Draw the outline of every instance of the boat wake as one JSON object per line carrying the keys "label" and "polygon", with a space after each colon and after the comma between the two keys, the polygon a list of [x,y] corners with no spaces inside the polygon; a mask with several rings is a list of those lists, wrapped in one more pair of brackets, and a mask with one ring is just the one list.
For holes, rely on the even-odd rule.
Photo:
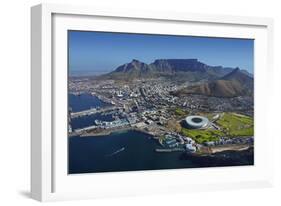
{"label": "boat wake", "polygon": [[113,156],[125,150],[125,147],[123,147],[114,152],[107,155],[106,156],[108,157]]}

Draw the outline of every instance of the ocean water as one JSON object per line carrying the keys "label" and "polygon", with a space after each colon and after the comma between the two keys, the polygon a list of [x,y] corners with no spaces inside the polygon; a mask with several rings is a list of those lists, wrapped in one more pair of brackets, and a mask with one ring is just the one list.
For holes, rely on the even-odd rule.
{"label": "ocean water", "polygon": [[[161,147],[157,140],[153,139],[150,135],[140,132],[131,130],[127,131],[123,131],[104,136],[98,136],[80,137],[76,136],[68,138],[68,170],[69,174],[107,172],[127,171],[150,170],[168,169],[189,168],[210,167],[227,166],[254,165],[254,153],[253,149],[237,152],[232,151],[219,153],[211,156],[196,156],[187,154],[183,152],[159,153],[154,150],[157,148],[161,148]],[[102,102],[97,98],[87,94],[82,95],[69,98],[71,107],[76,111],[98,106],[106,106],[106,104]],[[72,125],[73,129],[91,125],[95,119],[106,120],[110,120],[110,116],[91,115],[80,118],[72,119]]]}
{"label": "ocean water", "polygon": [[179,168],[185,165],[190,165],[189,160],[182,162],[180,159],[180,153],[156,153],[154,148],[160,148],[159,143],[150,136],[140,132],[134,131],[124,131],[126,132],[115,133],[107,136],[89,137],[71,137],[69,140],[69,173],[78,173],[101,172],[123,171],[142,170],[164,169],[171,168]]}
{"label": "ocean water", "polygon": [[189,155],[182,152],[160,153],[155,151],[155,148],[161,148],[160,143],[148,135],[137,131],[123,131],[125,132],[115,133],[106,136],[88,137],[69,137],[69,174],[104,172],[127,171],[150,170],[186,168],[212,167],[217,166],[228,166],[253,165],[253,150],[251,149],[239,152],[223,152],[215,155],[202,157],[198,156]]}
{"label": "ocean water", "polygon": [[109,106],[110,104],[104,102],[95,96],[94,96],[90,94],[84,93],[80,95],[77,95],[69,94],[69,106],[72,110],[73,112],[77,112],[93,108]]}

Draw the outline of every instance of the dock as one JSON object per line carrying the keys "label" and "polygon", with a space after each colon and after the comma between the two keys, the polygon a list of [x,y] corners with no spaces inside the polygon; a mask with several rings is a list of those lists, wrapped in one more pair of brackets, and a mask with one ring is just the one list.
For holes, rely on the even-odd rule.
{"label": "dock", "polygon": [[77,112],[72,112],[71,111],[70,116],[73,120],[73,118],[83,117],[81,116],[91,115],[95,114],[108,112],[113,111],[119,109],[119,108],[114,106],[112,107],[107,107],[99,109],[95,108],[92,108],[90,109]]}
{"label": "dock", "polygon": [[159,149],[161,148],[156,148],[155,151],[158,152],[166,153],[173,152],[183,152],[186,150],[183,148],[179,148],[165,149],[163,148]]}

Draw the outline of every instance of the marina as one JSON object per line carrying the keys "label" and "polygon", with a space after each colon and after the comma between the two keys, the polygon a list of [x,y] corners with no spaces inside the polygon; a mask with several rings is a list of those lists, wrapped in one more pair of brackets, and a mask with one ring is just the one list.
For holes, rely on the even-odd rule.
{"label": "marina", "polygon": [[[246,161],[244,157],[241,160],[237,159],[237,154],[232,152],[232,150],[241,151],[249,156],[253,155],[253,151],[249,150],[249,145],[223,145],[214,147],[206,146],[200,148],[207,156],[204,158],[208,160],[208,164],[197,154],[192,155],[197,149],[195,142],[190,138],[174,133],[167,133],[163,127],[163,130],[151,131],[144,128],[150,124],[131,122],[133,121],[119,119],[118,115],[113,117],[116,112],[109,111],[116,106],[111,106],[105,105],[103,108],[95,109],[95,107],[84,113],[86,115],[71,116],[71,123],[74,131],[69,134],[69,171],[71,174],[78,173],[99,172],[122,171],[140,170],[163,169],[188,168],[208,166],[226,166],[231,164],[230,160],[233,161],[232,154],[235,154],[236,165],[252,164],[254,159],[250,158]],[[216,156],[222,152],[230,154],[229,161],[225,158],[221,163],[217,163]],[[161,132],[166,135],[165,139],[160,138]],[[155,115],[155,113],[148,111],[146,115],[150,114]],[[87,96],[78,96],[84,98],[90,98]],[[237,139],[237,143],[243,140]],[[213,158],[208,155],[215,155]],[[77,114],[81,114],[80,110]]]}
{"label": "marina", "polygon": [[103,113],[112,112],[110,111],[118,110],[118,108],[116,107],[106,107],[104,108],[92,108],[90,109],[77,112],[72,112],[70,113],[70,117],[73,118],[83,117],[83,116],[96,114]]}

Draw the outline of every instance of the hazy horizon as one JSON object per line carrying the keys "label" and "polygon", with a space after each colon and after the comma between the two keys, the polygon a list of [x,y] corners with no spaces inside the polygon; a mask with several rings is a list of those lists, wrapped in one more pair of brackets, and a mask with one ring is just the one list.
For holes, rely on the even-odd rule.
{"label": "hazy horizon", "polygon": [[112,71],[122,64],[128,63],[135,59],[148,64],[152,63],[157,59],[197,59],[199,61],[211,66],[238,67],[253,74],[254,40],[248,39],[221,38],[207,37],[181,36],[146,34],[135,34],[121,33],[105,32],[83,31],[68,31],[69,67],[70,75],[82,73],[95,73],[100,74]]}

